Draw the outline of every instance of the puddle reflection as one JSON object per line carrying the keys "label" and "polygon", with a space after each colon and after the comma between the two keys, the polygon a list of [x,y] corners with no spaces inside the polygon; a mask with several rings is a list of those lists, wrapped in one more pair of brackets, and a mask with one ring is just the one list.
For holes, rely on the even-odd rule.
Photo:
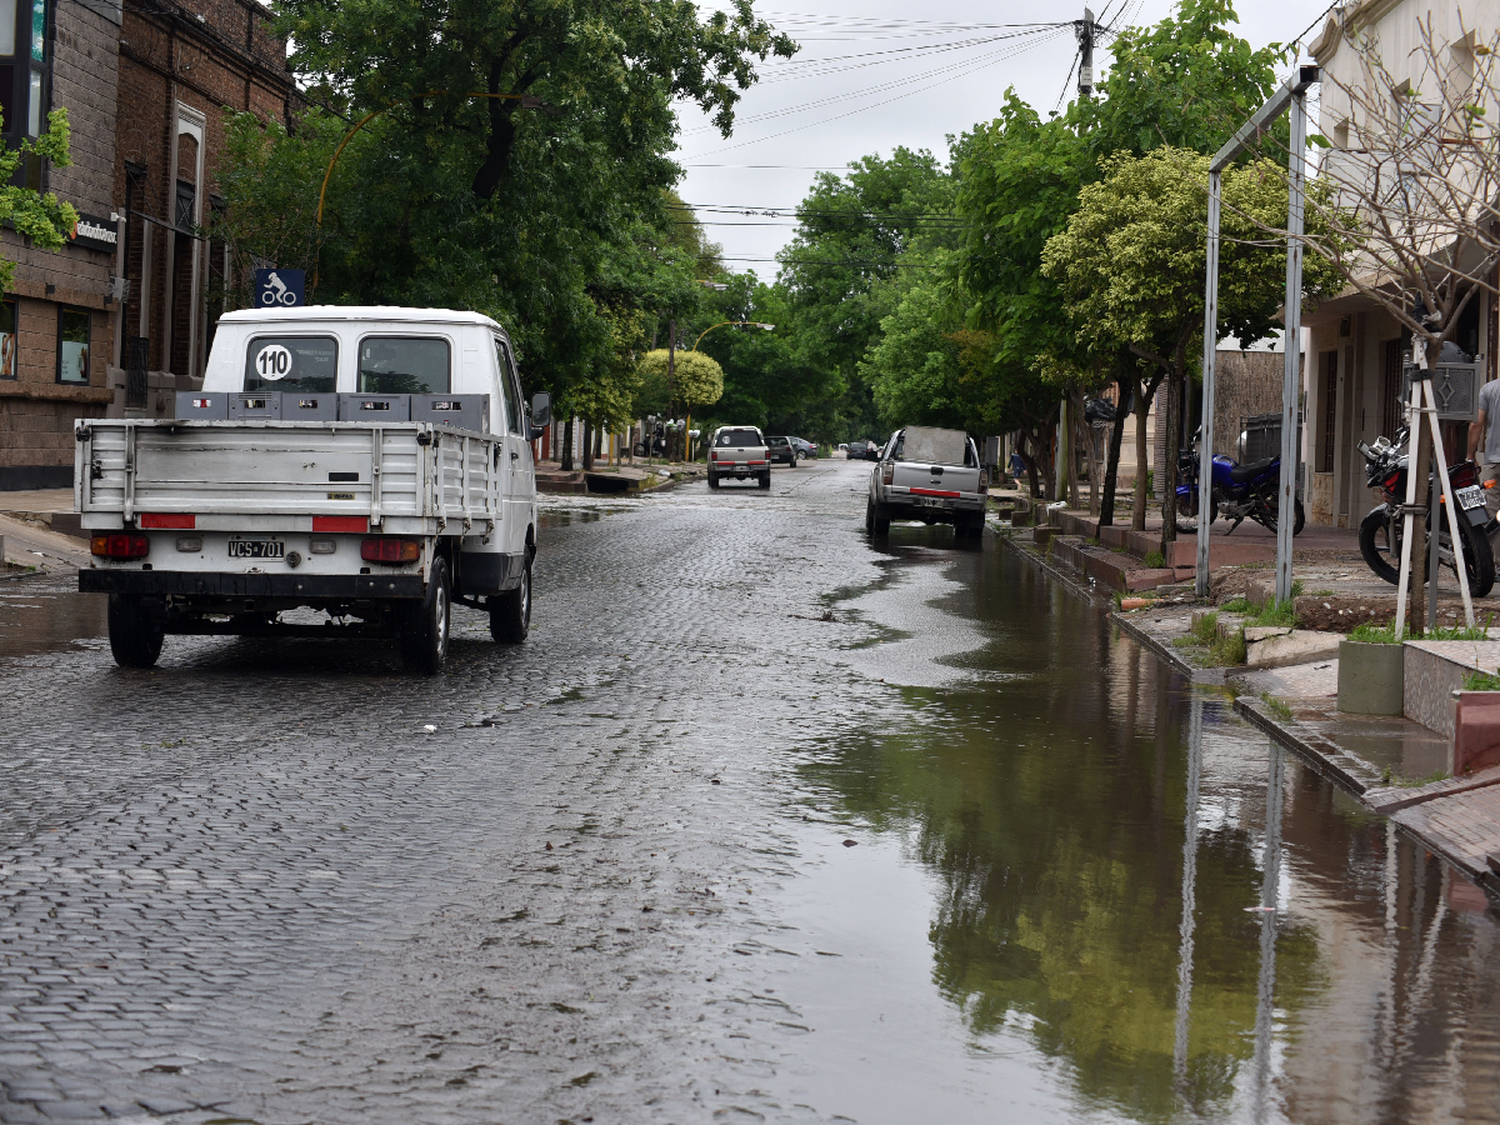
{"label": "puddle reflection", "polygon": [[968,660],[975,678],[959,685],[904,687],[908,720],[876,737],[852,740],[804,765],[807,781],[835,798],[845,816],[905,841],[908,858],[930,876],[928,951],[936,992],[961,1018],[974,1050],[1001,1053],[1022,1045],[1062,1067],[1028,1072],[1061,1118],[1080,1111],[1124,1120],[1403,1121],[1436,1098],[1455,1117],[1496,1120],[1500,1073],[1500,969],[1495,915],[1481,892],[1237,719],[1227,697],[1195,691],[1082,603],[1013,563],[989,556],[937,601],[987,635]]}

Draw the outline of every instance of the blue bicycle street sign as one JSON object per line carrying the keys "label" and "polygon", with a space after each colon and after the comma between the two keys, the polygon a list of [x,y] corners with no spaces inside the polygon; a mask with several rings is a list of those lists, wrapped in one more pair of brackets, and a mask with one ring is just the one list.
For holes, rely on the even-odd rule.
{"label": "blue bicycle street sign", "polygon": [[255,307],[299,307],[305,304],[305,271],[300,269],[257,269]]}

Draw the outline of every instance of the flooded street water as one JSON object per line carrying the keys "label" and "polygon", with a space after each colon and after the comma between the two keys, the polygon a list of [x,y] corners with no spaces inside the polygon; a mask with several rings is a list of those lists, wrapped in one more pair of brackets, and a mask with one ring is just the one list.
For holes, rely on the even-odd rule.
{"label": "flooded street water", "polygon": [[1089,604],[988,535],[982,549],[956,549],[949,529],[898,526],[877,550],[862,536],[862,466],[836,462],[777,473],[774,494],[696,486],[633,501],[553,500],[537,569],[537,630],[522,649],[496,650],[479,615],[456,610],[453,664],[440,680],[412,680],[378,644],[173,638],[156,673],[125,673],[110,664],[99,608],[57,577],[0,585],[0,981],[0,1120],[535,1122],[1417,1122],[1500,1121],[1500,925],[1486,896],[1233,715],[1230,698],[1186,683]]}
{"label": "flooded street water", "polygon": [[[945,1120],[980,1121],[1004,1106],[1003,1120],[1419,1122],[1500,1118],[1500,932],[1484,895],[1234,716],[1227,696],[1193,687],[1011,551],[947,559],[947,593],[920,611],[899,596],[903,584],[849,602],[880,619],[883,599],[902,601],[917,637],[890,644],[894,659],[856,653],[854,660],[902,685],[908,712],[901,726],[822,751],[803,767],[809,783],[843,814],[868,827],[899,877],[863,876],[880,905],[859,907],[863,933],[880,932],[875,916],[922,919],[885,935],[873,960],[892,968],[888,1012],[914,1034],[888,1037],[889,1057],[871,1057],[860,1119],[898,1120],[933,1091],[909,1084],[913,1070],[935,1077]],[[935,668],[916,656],[922,631],[977,637],[977,646],[938,657]],[[933,568],[925,551],[895,547],[889,573]],[[841,984],[835,996],[884,991],[879,971]],[[844,901],[836,888],[820,887],[808,902]],[[814,1072],[844,1073],[836,1051]],[[879,1018],[865,1005],[850,1020]]]}

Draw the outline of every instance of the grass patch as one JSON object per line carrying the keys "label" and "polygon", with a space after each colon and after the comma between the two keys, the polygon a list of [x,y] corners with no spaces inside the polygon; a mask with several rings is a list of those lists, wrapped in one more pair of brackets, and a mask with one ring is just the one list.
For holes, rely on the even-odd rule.
{"label": "grass patch", "polygon": [[1466,675],[1463,685],[1464,691],[1500,691],[1500,673],[1489,673],[1475,670]]}
{"label": "grass patch", "polygon": [[1261,626],[1296,627],[1298,621],[1295,613],[1294,600],[1303,593],[1301,581],[1293,581],[1290,599],[1284,602],[1272,601],[1268,603],[1254,602],[1244,596],[1238,596],[1220,607],[1226,612],[1246,615],[1246,626]]}
{"label": "grass patch", "polygon": [[1393,644],[1398,643],[1395,634],[1394,621],[1383,625],[1376,625],[1370,622],[1362,623],[1349,633],[1349,639],[1356,642],[1379,644]]}
{"label": "grass patch", "polygon": [[1227,667],[1244,665],[1247,658],[1247,650],[1243,628],[1239,628],[1223,636],[1211,647],[1210,652],[1216,666]]}
{"label": "grass patch", "polygon": [[1201,615],[1197,615],[1190,630],[1189,636],[1204,646],[1211,646],[1219,640],[1218,626],[1218,612],[1209,612]]}
{"label": "grass patch", "polygon": [[1313,592],[1313,596],[1320,597],[1329,597],[1334,596],[1335,592],[1330,589],[1322,589]]}
{"label": "grass patch", "polygon": [[1495,617],[1491,614],[1482,625],[1469,626],[1465,625],[1439,626],[1425,633],[1423,639],[1434,640],[1488,640],[1488,630]]}
{"label": "grass patch", "polygon": [[1292,712],[1289,706],[1283,701],[1273,696],[1268,692],[1261,694],[1261,700],[1272,715],[1281,720],[1291,720]]}
{"label": "grass patch", "polygon": [[1163,554],[1158,550],[1154,550],[1147,553],[1143,558],[1143,563],[1146,567],[1156,569],[1161,569],[1165,567],[1165,560]]}
{"label": "grass patch", "polygon": [[1285,602],[1273,601],[1262,607],[1245,621],[1247,625],[1257,626],[1294,627],[1298,624],[1293,601],[1289,599]]}
{"label": "grass patch", "polygon": [[1244,665],[1246,658],[1246,647],[1242,627],[1226,632],[1220,630],[1217,611],[1211,611],[1196,617],[1187,634],[1172,641],[1175,648],[1201,648],[1207,650],[1199,664],[1209,667],[1226,667]]}

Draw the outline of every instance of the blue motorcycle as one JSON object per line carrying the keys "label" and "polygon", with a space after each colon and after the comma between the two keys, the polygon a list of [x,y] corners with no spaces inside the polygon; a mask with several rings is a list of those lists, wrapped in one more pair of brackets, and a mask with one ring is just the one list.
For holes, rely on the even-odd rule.
{"label": "blue motorcycle", "polygon": [[[1280,458],[1274,457],[1243,464],[1223,455],[1212,457],[1212,483],[1207,514],[1210,523],[1220,515],[1233,521],[1224,534],[1231,534],[1247,517],[1276,533],[1279,514]],[[1196,435],[1193,449],[1179,451],[1176,497],[1179,528],[1196,529],[1200,508],[1198,481],[1199,456]],[[1305,524],[1305,511],[1300,497],[1295,497],[1293,535],[1300,534]]]}

